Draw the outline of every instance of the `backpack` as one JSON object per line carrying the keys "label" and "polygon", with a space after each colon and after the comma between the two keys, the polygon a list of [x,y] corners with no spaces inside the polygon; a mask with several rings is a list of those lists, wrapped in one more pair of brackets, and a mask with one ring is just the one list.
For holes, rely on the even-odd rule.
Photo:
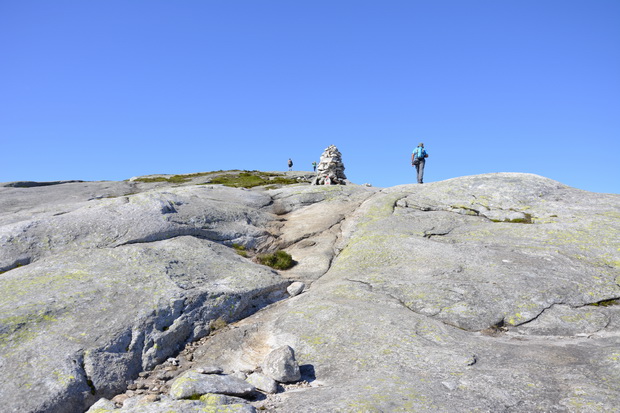
{"label": "backpack", "polygon": [[424,150],[425,149],[421,147],[417,147],[416,150],[415,157],[413,158],[420,160],[425,158]]}

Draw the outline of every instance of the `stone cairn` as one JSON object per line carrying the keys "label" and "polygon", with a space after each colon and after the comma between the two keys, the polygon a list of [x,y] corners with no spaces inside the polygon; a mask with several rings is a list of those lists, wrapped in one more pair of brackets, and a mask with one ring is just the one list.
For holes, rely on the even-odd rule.
{"label": "stone cairn", "polygon": [[317,167],[317,174],[313,180],[311,185],[346,185],[346,177],[344,173],[345,168],[342,162],[342,157],[340,152],[336,146],[332,145],[326,148],[321,156],[320,161]]}

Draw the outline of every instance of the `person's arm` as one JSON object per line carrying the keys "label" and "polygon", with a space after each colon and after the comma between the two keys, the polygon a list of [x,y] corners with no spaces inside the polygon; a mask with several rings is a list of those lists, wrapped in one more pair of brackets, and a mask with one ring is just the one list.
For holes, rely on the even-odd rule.
{"label": "person's arm", "polygon": [[415,151],[414,151],[411,156],[411,162],[413,165],[415,155]]}

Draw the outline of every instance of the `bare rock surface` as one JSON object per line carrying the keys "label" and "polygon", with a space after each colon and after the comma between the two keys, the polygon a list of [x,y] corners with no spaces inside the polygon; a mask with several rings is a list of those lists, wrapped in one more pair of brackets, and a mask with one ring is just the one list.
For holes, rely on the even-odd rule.
{"label": "bare rock surface", "polygon": [[[87,249],[49,257],[2,274],[2,297],[0,304],[2,319],[2,398],[18,406],[32,406],[33,410],[55,411],[52,404],[65,405],[62,397],[81,403],[95,395],[110,397],[124,389],[127,382],[144,369],[149,369],[181,350],[187,342],[208,335],[215,320],[236,320],[253,305],[260,305],[272,293],[284,290],[288,283],[272,270],[247,261],[223,245],[193,237],[183,236],[157,242],[127,245],[109,249]],[[19,390],[35,383],[40,390],[24,400]]]}
{"label": "bare rock surface", "polygon": [[174,380],[170,389],[170,396],[175,399],[188,399],[210,393],[221,394],[233,396],[250,396],[255,392],[256,388],[248,382],[230,375],[208,374],[203,374],[190,370]]}
{"label": "bare rock surface", "polygon": [[[313,186],[301,184],[277,189],[235,189],[193,181],[177,186],[166,183],[57,183],[53,185],[0,186],[0,289],[0,397],[7,412],[83,412],[96,402],[90,412],[238,411],[305,412],[435,412],[440,411],[571,412],[614,411],[620,403],[620,195],[584,192],[536,175],[503,173],[464,177],[422,185],[406,185],[383,189],[355,186]],[[213,386],[192,394],[198,401],[172,397],[173,384],[204,379],[206,375],[256,389],[238,398],[213,393]],[[264,385],[271,353],[287,347],[294,355],[295,377],[279,378],[276,387]],[[285,248],[298,264],[278,273],[251,260],[252,254]],[[290,282],[304,282],[304,294],[287,294]],[[250,257],[239,256],[232,244],[244,246]]]}
{"label": "bare rock surface", "polygon": [[104,399],[100,400],[88,410],[88,413],[109,413],[113,412],[124,413],[202,413],[256,413],[256,409],[242,399],[212,394],[204,396],[197,400],[172,400],[168,399],[159,401],[153,401],[146,398],[136,399],[135,403],[128,403],[120,408],[116,408],[115,404]]}
{"label": "bare rock surface", "polygon": [[531,174],[491,174],[429,184],[388,188],[372,195],[345,219],[335,248],[338,252],[327,273],[314,282],[305,293],[269,307],[210,340],[195,353],[197,358],[213,358],[226,369],[250,368],[271,350],[285,344],[294,347],[307,387],[283,393],[272,411],[286,412],[359,411],[507,411],[520,412],[613,411],[620,400],[620,327],[620,260],[620,195],[586,193]]}
{"label": "bare rock surface", "polygon": [[[56,203],[51,206],[53,213],[50,217],[47,204],[34,209],[30,216],[25,219],[0,227],[0,242],[3,246],[0,252],[0,270],[7,270],[43,257],[68,250],[102,248],[161,240],[183,235],[190,235],[220,242],[237,243],[252,247],[267,239],[268,235],[264,228],[269,219],[260,209],[271,202],[271,197],[259,193],[223,187],[187,186],[147,191],[132,195],[93,200],[64,208],[65,212],[59,213]],[[56,187],[44,187],[52,193]]]}

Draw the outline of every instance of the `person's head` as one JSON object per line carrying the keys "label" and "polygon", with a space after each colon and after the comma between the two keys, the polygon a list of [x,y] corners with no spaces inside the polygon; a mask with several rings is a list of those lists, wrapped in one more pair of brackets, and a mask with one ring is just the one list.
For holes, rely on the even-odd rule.
{"label": "person's head", "polygon": [[419,143],[419,145],[418,146],[423,148],[424,146],[424,144],[423,143]]}

